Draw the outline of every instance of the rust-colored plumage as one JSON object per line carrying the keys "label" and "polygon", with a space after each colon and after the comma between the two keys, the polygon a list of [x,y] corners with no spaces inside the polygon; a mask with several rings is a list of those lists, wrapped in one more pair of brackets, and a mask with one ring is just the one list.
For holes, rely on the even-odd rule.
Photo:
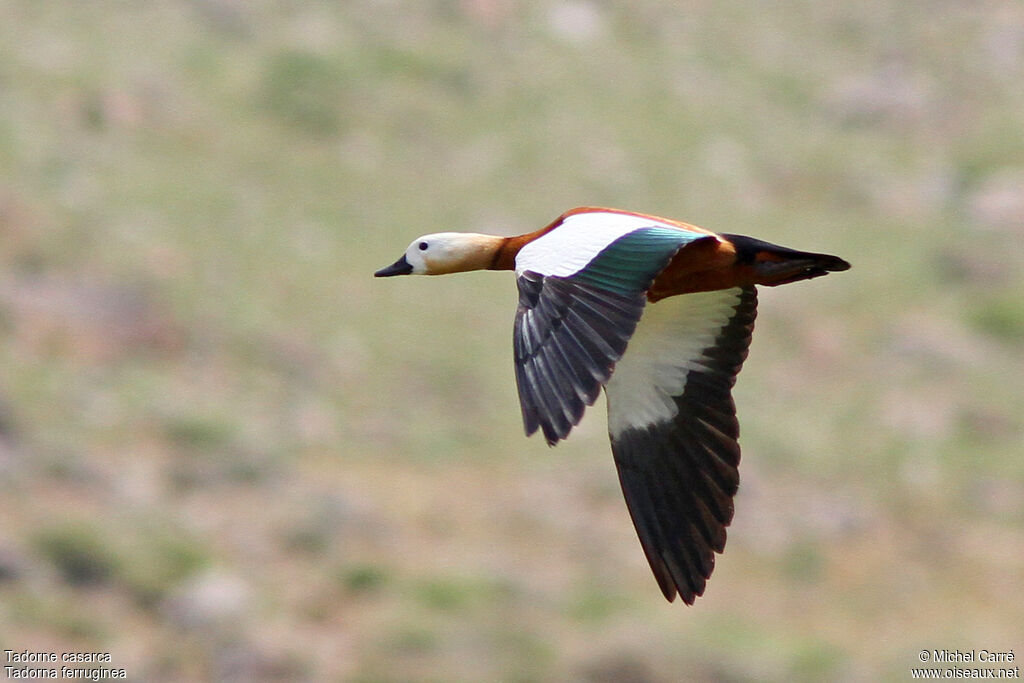
{"label": "rust-colored plumage", "polygon": [[[742,236],[720,235],[696,226],[675,220],[651,216],[654,220],[691,232],[706,233],[707,237],[696,240],[682,248],[656,278],[647,292],[647,301],[654,302],[675,295],[757,285],[773,286],[820,276],[841,266],[841,260],[828,255],[797,251]],[[646,214],[602,207],[580,207],[567,212],[537,231],[505,238],[493,255],[489,270],[514,270],[516,256],[523,247],[558,227],[570,216],[593,212],[602,212],[642,217]]]}

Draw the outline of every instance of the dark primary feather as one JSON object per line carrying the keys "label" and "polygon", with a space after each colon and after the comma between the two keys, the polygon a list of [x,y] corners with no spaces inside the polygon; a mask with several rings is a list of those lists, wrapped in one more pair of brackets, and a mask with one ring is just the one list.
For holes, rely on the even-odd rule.
{"label": "dark primary feather", "polygon": [[528,435],[541,428],[549,445],[565,437],[582,416],[586,406],[592,405],[610,376],[615,363],[622,355],[646,304],[643,292],[623,294],[601,290],[591,285],[568,278],[544,276],[528,271],[519,276],[520,300],[515,322],[513,343],[516,377],[525,428]]}
{"label": "dark primary feather", "polygon": [[733,315],[720,331],[713,345],[703,351],[698,368],[689,371],[683,394],[673,397],[678,413],[673,419],[657,424],[629,428],[612,437],[613,452],[626,502],[648,561],[666,598],[672,601],[677,592],[688,605],[701,594],[714,567],[714,554],[725,549],[726,529],[733,517],[733,497],[738,489],[739,431],[731,390],[747,353],[756,313],[756,293],[753,287],[744,288]]}

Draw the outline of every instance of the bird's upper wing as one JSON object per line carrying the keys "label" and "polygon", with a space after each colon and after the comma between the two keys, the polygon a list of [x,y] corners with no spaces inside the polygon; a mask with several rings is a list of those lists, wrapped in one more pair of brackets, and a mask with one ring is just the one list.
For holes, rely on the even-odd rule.
{"label": "bird's upper wing", "polygon": [[517,383],[525,428],[528,435],[540,428],[550,445],[565,437],[608,382],[617,361],[621,358],[646,305],[645,291],[682,245],[701,239],[717,239],[713,236],[657,225],[637,226],[629,222],[619,235],[603,222],[604,234],[597,230],[573,232],[578,224],[561,227],[524,248],[516,259],[519,302],[514,328],[514,354]]}
{"label": "bird's upper wing", "polygon": [[648,306],[630,342],[629,353],[619,361],[606,387],[612,448],[626,502],[649,563],[666,598],[672,600],[678,592],[688,604],[701,594],[714,566],[714,553],[724,550],[726,529],[733,516],[733,497],[738,488],[739,432],[731,390],[748,350],[756,312],[756,293],[753,287],[736,288],[675,296]]}

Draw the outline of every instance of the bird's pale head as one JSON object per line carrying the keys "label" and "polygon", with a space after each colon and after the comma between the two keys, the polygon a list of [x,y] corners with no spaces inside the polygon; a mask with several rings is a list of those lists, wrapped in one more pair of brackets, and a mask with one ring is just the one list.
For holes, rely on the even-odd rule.
{"label": "bird's pale head", "polygon": [[488,268],[493,261],[496,252],[503,242],[503,238],[494,236],[471,233],[444,232],[425,235],[418,238],[411,243],[403,256],[393,264],[377,271],[374,276],[383,277],[411,274],[437,275],[483,269]]}

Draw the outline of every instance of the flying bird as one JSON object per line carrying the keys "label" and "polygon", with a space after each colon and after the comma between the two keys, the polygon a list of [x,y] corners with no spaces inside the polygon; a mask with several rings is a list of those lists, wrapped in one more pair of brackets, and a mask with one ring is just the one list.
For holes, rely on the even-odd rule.
{"label": "flying bird", "polygon": [[731,391],[748,351],[756,313],[756,285],[775,286],[847,270],[851,265],[837,256],[798,251],[739,235],[719,234],[671,219],[608,208],[584,207],[570,210],[539,231],[513,237],[447,232],[425,235],[414,240],[400,259],[375,273],[377,277],[417,274],[435,275],[477,270],[515,270],[519,294],[513,337],[515,374],[526,435],[541,431],[550,446],[567,437],[602,390],[606,392],[611,448],[627,506],[644,552],[662,592],[670,603],[678,595],[689,605],[703,593],[717,554],[724,550],[739,482],[739,428]]}

